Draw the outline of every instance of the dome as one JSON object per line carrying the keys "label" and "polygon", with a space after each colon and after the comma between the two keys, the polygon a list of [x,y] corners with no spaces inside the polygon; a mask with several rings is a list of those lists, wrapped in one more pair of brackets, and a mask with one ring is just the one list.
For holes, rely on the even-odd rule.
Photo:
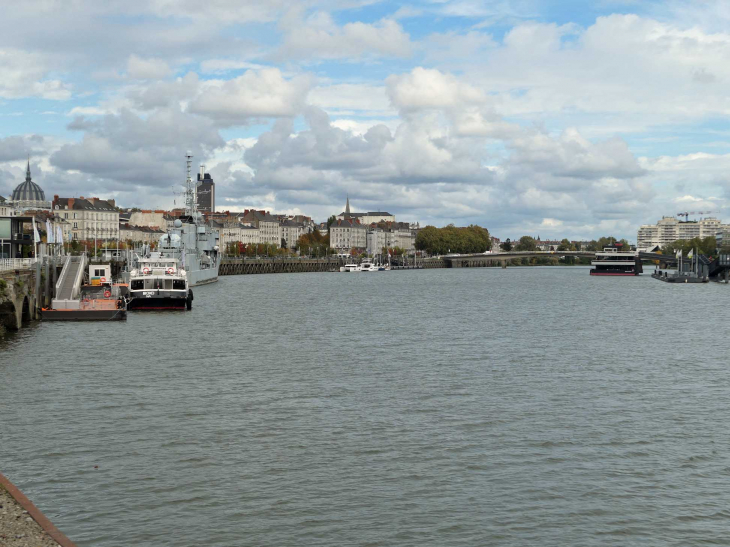
{"label": "dome", "polygon": [[26,180],[17,186],[13,191],[11,199],[16,202],[21,201],[38,201],[45,202],[45,196],[44,192],[40,186],[31,180],[29,162],[26,173]]}

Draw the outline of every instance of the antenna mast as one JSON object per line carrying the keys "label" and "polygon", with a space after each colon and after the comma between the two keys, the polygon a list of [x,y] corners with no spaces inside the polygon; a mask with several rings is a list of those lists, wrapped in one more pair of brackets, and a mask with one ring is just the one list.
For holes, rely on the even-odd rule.
{"label": "antenna mast", "polygon": [[191,176],[192,154],[189,150],[186,154],[186,171],[187,175],[186,182],[186,215],[193,217],[194,221],[197,220],[197,186],[193,181]]}

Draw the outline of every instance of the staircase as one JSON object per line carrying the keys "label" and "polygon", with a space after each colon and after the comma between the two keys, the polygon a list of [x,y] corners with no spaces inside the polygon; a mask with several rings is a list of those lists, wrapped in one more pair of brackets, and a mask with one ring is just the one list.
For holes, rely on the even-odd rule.
{"label": "staircase", "polygon": [[52,302],[53,309],[66,309],[78,307],[78,297],[86,263],[86,255],[79,256],[68,256],[56,286],[56,296]]}

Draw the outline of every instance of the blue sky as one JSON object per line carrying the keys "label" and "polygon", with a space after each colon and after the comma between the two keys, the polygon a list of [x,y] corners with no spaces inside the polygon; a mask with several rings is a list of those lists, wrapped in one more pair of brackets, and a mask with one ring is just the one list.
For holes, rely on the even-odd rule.
{"label": "blue sky", "polygon": [[552,1],[434,1],[428,2],[324,1],[288,2],[160,0],[99,3],[83,0],[63,6],[32,1],[6,7],[0,52],[0,195],[9,195],[22,178],[29,154],[34,178],[49,194],[112,197],[125,206],[166,207],[172,204],[171,186],[184,180],[184,152],[189,149],[215,176],[219,210],[253,207],[311,215],[318,221],[342,210],[346,194],[356,210],[387,208],[400,219],[434,225],[479,223],[501,238],[522,236],[589,238],[609,234],[634,240],[638,226],[682,210],[714,211],[726,221],[730,161],[727,90],[730,10],[724,2]]}

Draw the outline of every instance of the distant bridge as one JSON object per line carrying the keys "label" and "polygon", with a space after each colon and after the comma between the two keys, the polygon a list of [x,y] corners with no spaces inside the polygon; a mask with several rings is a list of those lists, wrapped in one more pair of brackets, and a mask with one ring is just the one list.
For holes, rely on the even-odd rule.
{"label": "distant bridge", "polygon": [[[571,256],[581,258],[595,258],[596,251],[510,251],[497,253],[461,255],[443,256],[436,259],[425,259],[424,266],[428,268],[441,267],[451,268],[470,267],[484,267],[499,263],[503,267],[507,267],[509,260],[528,258],[562,258]],[[657,253],[651,253],[639,252],[638,257],[643,261],[658,260],[664,263],[676,263],[677,259],[673,256],[664,255]],[[442,266],[434,264],[434,260],[443,262]],[[432,264],[426,264],[429,260]]]}

